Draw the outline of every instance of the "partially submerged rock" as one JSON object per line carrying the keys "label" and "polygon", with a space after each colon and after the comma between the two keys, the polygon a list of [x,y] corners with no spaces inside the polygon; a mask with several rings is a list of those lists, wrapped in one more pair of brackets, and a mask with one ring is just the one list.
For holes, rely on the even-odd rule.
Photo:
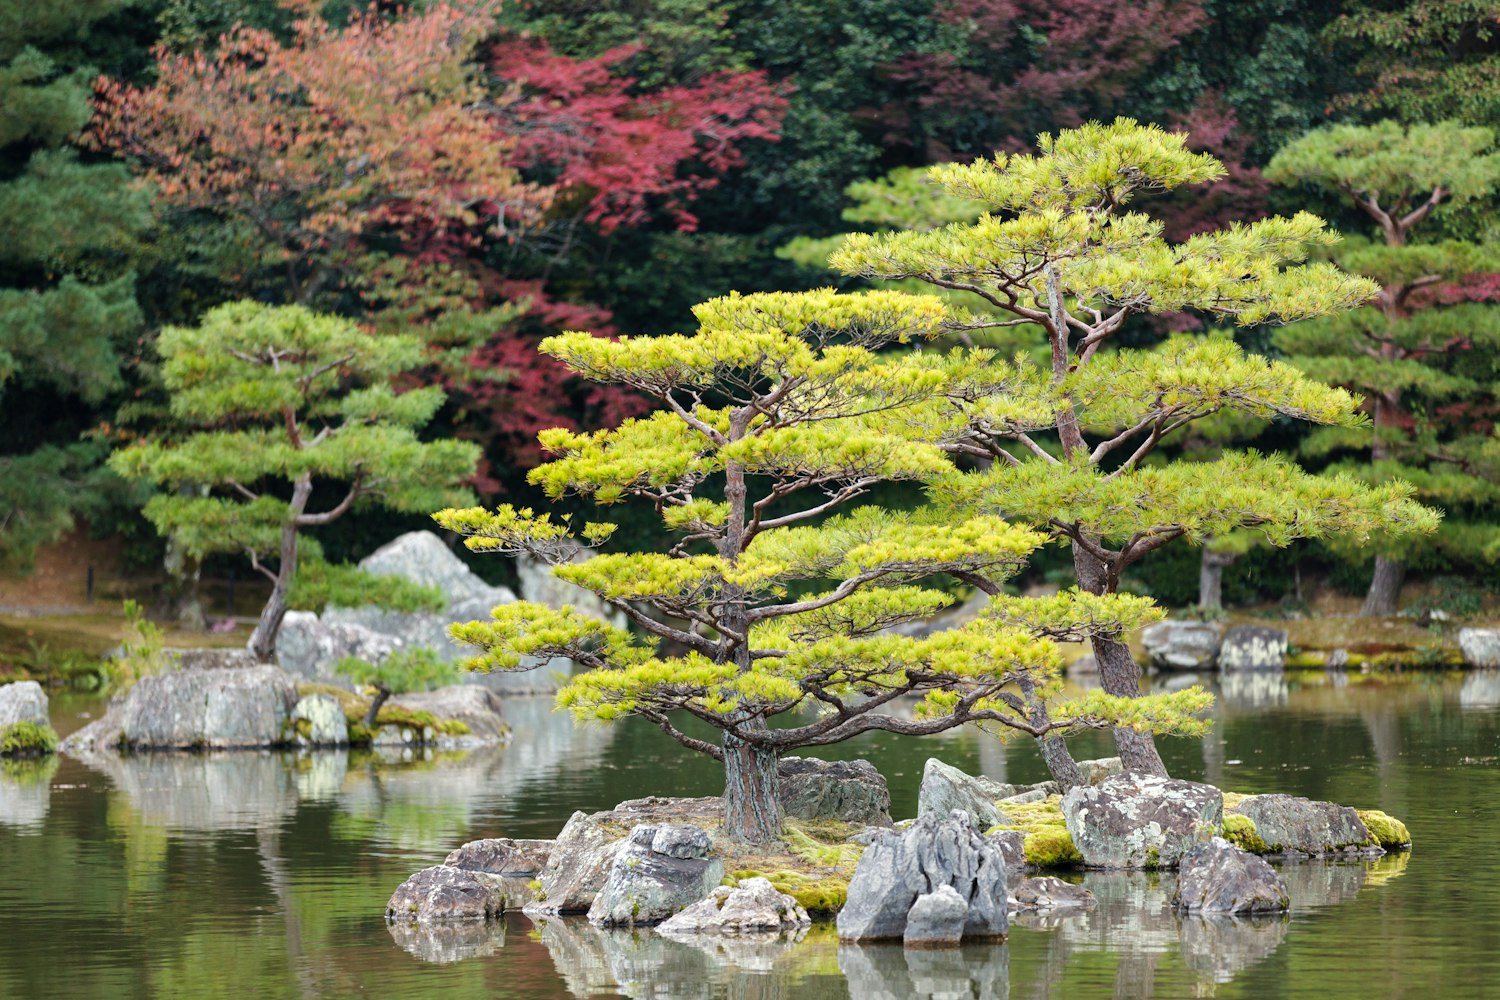
{"label": "partially submerged rock", "polygon": [[1151,665],[1163,670],[1198,670],[1212,665],[1219,650],[1221,627],[1215,623],[1184,620],[1166,620],[1146,627],[1140,633],[1142,645]]}
{"label": "partially submerged rock", "polygon": [[1088,889],[1053,876],[1041,876],[1022,879],[1012,890],[1010,900],[1013,909],[1040,911],[1094,909],[1097,905],[1097,899]]}
{"label": "partially submerged rock", "polygon": [[292,719],[298,745],[313,746],[329,746],[346,745],[349,741],[348,721],[343,708],[339,701],[330,695],[315,693],[300,698],[292,711]]}
{"label": "partially submerged rock", "polygon": [[890,797],[885,777],[866,760],[830,761],[792,756],[782,758],[779,763],[779,797],[784,814],[791,818],[816,821],[829,820],[885,826],[890,826]]}
{"label": "partially submerged rock", "polygon": [[932,892],[919,895],[908,911],[902,944],[906,947],[956,947],[962,939],[968,919],[968,902],[950,885],[944,884],[936,887]]}
{"label": "partially submerged rock", "polygon": [[962,937],[968,940],[1003,939],[1007,930],[1006,869],[998,847],[975,831],[971,817],[961,812],[946,818],[920,816],[904,833],[891,832],[874,842],[864,853],[849,886],[848,900],[836,919],[841,940],[860,941],[904,938],[911,909],[920,897],[945,884],[954,888],[966,906]]}
{"label": "partially submerged rock", "polygon": [[588,912],[588,921],[597,926],[649,925],[661,922],[709,893],[724,878],[724,865],[720,859],[708,857],[711,841],[705,832],[695,827],[677,824],[636,826],[615,856],[605,883],[598,892]]}
{"label": "partially submerged rock", "polygon": [[1485,668],[1500,668],[1500,628],[1464,628],[1459,631],[1458,641],[1465,663],[1472,667]]}
{"label": "partially submerged rock", "polygon": [[1243,797],[1232,808],[1232,812],[1249,818],[1254,822],[1257,834],[1271,853],[1297,853],[1317,856],[1334,853],[1381,852],[1379,847],[1373,845],[1370,833],[1353,808],[1284,794],[1270,794]]}
{"label": "partially submerged rock", "polygon": [[1231,627],[1225,634],[1219,648],[1217,661],[1222,671],[1276,671],[1284,669],[1288,647],[1288,634],[1285,630],[1257,625]]}
{"label": "partially submerged rock", "polygon": [[736,887],[718,886],[707,897],[681,911],[658,926],[657,931],[665,935],[723,934],[728,935],[778,933],[808,926],[811,922],[807,913],[793,897],[779,891],[766,878],[749,878],[739,882]]}
{"label": "partially submerged rock", "polygon": [[505,898],[500,881],[483,873],[439,865],[423,869],[410,877],[397,888],[387,903],[386,916],[390,921],[439,921],[482,920],[498,916],[505,910]]}
{"label": "partially submerged rock", "polygon": [[918,816],[933,816],[941,819],[949,817],[956,809],[969,815],[979,829],[985,829],[1010,822],[995,802],[1013,792],[1013,786],[1001,785],[986,777],[970,775],[936,758],[929,758],[924,767],[919,793]]}
{"label": "partially submerged rock", "polygon": [[1128,774],[1110,778],[1097,786],[1072,788],[1061,800],[1061,807],[1068,831],[1086,866],[1108,868],[1144,868],[1173,867],[1184,852],[1218,833],[1222,814],[1222,794],[1214,786],[1147,775]]}
{"label": "partially submerged rock", "polygon": [[0,685],[0,755],[19,756],[51,753],[58,745],[57,735],[50,725],[48,711],[48,697],[37,681],[20,681]]}
{"label": "partially submerged rock", "polygon": [[144,749],[257,748],[289,743],[291,715],[298,700],[295,679],[275,666],[262,665],[214,670],[184,669],[142,678],[130,690],[118,712],[120,740],[124,747]]}
{"label": "partially submerged rock", "polygon": [[1290,900],[1285,885],[1271,866],[1261,858],[1240,849],[1222,838],[1215,837],[1207,843],[1196,846],[1183,855],[1180,862],[1177,884],[1172,896],[1172,905],[1180,911],[1231,914],[1281,912],[1289,908]]}

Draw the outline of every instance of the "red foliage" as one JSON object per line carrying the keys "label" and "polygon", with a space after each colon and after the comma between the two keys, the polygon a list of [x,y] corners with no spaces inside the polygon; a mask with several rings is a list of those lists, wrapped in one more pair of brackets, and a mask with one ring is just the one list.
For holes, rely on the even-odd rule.
{"label": "red foliage", "polygon": [[493,46],[490,65],[497,78],[515,84],[520,93],[500,111],[508,132],[518,139],[513,161],[524,168],[550,168],[560,188],[581,190],[589,194],[585,220],[607,231],[648,221],[652,205],[659,202],[685,231],[696,227],[696,219],[685,206],[698,192],[716,183],[718,176],[743,162],[739,144],[747,140],[775,140],[786,102],[763,73],[722,73],[649,93],[635,93],[633,78],[613,75],[613,69],[638,51],[631,47],[616,48],[594,59],[580,60],[554,54],[541,39],[512,36]]}

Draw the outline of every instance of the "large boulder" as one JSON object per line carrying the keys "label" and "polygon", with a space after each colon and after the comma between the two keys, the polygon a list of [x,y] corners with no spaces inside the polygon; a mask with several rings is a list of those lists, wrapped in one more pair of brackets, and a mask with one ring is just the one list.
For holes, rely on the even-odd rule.
{"label": "large boulder", "polygon": [[1171,670],[1198,670],[1212,665],[1218,652],[1222,627],[1214,623],[1183,620],[1168,620],[1151,625],[1141,631],[1141,641],[1149,662],[1158,669]]}
{"label": "large boulder", "polygon": [[15,725],[26,723],[38,726],[49,726],[48,697],[37,681],[20,681],[0,685],[0,731]]}
{"label": "large boulder", "polygon": [[1213,913],[1253,913],[1286,911],[1290,901],[1285,885],[1266,861],[1237,847],[1220,837],[1214,837],[1209,842],[1196,846],[1185,853],[1180,860],[1178,879],[1171,903],[1179,911]]}
{"label": "large boulder", "polygon": [[1145,868],[1172,867],[1188,849],[1209,839],[1218,831],[1222,816],[1222,793],[1214,786],[1147,775],[1126,774],[1104,780],[1098,786],[1077,786],[1064,795],[1061,804],[1067,829],[1087,866],[1105,868]]}
{"label": "large boulder", "polygon": [[352,682],[334,672],[334,667],[342,658],[354,657],[378,664],[405,644],[397,635],[377,632],[358,624],[323,620],[315,613],[299,611],[288,611],[275,639],[277,660],[282,669],[305,679],[352,688]]}
{"label": "large boulder", "polygon": [[359,563],[360,569],[374,575],[399,577],[417,584],[439,588],[451,604],[477,600],[489,601],[493,604],[514,602],[516,596],[508,588],[492,586],[476,575],[433,531],[409,531],[373,552]]}
{"label": "large boulder", "polygon": [[941,819],[951,816],[955,810],[965,812],[981,830],[1009,823],[1008,818],[996,804],[997,800],[1013,793],[1013,786],[999,784],[986,777],[970,775],[935,758],[929,758],[924,767],[919,793],[918,816],[932,816]]}
{"label": "large boulder", "polygon": [[779,761],[779,796],[784,814],[789,817],[806,820],[839,820],[851,823],[890,826],[890,797],[885,779],[875,767],[866,760],[842,761],[824,761],[816,758],[784,757]]}
{"label": "large boulder", "polygon": [[414,692],[393,696],[387,704],[400,709],[431,714],[439,720],[462,723],[469,731],[463,734],[438,734],[437,745],[458,747],[496,744],[508,740],[510,731],[504,720],[501,699],[490,690],[469,685],[455,685],[431,691]]}
{"label": "large boulder", "polygon": [[129,747],[147,749],[258,748],[290,743],[291,717],[298,700],[295,679],[275,666],[265,665],[214,670],[178,670],[139,679],[113,715],[118,726],[119,742]]}
{"label": "large boulder", "polygon": [[1483,668],[1500,668],[1500,628],[1465,628],[1460,630],[1458,637],[1459,645],[1465,661],[1469,666]]}
{"label": "large boulder", "polygon": [[499,916],[505,908],[505,897],[499,880],[483,873],[439,865],[419,870],[397,888],[387,903],[386,915],[389,920],[415,922],[465,920],[480,920]]}
{"label": "large boulder", "polygon": [[673,916],[657,927],[658,932],[667,936],[709,934],[735,935],[780,933],[809,926],[811,922],[807,913],[794,898],[779,891],[765,878],[755,877],[740,881],[736,887],[718,886],[709,895]]}
{"label": "large boulder", "polygon": [[607,879],[588,910],[588,921],[598,927],[657,924],[706,896],[725,876],[723,860],[707,857],[712,843],[706,831],[686,824],[638,825],[615,856]]}
{"label": "large boulder", "polygon": [[904,832],[887,831],[864,852],[849,886],[847,901],[836,919],[840,940],[863,941],[904,938],[909,914],[918,899],[944,885],[952,886],[966,906],[961,938],[969,940],[1003,940],[1007,930],[1006,867],[998,847],[979,834],[968,814],[960,812],[947,817],[920,815]]}
{"label": "large boulder", "polygon": [[1250,818],[1255,824],[1257,834],[1273,853],[1320,855],[1343,852],[1382,853],[1381,848],[1370,846],[1370,833],[1353,808],[1284,794],[1268,794],[1247,797],[1239,801],[1230,811]]}
{"label": "large boulder", "polygon": [[1224,636],[1218,650],[1218,666],[1225,671],[1278,671],[1284,669],[1288,646],[1288,633],[1284,630],[1265,626],[1249,625],[1230,628]]}

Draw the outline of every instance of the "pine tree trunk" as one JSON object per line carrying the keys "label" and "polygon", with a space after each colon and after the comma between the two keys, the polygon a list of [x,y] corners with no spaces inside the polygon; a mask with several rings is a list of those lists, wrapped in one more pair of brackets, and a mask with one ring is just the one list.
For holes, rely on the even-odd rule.
{"label": "pine tree trunk", "polygon": [[[1103,637],[1094,637],[1092,646],[1099,669],[1102,686],[1107,693],[1123,697],[1140,697],[1141,672],[1128,647],[1120,641]],[[1152,734],[1139,732],[1126,728],[1115,728],[1113,734],[1124,772],[1169,777],[1156,748]],[[1080,588],[1095,594],[1113,593],[1115,589],[1110,583],[1106,566],[1101,560],[1075,544],[1072,549]]]}
{"label": "pine tree trunk", "polygon": [[310,475],[304,474],[295,484],[289,508],[289,515],[282,528],[278,571],[274,581],[272,593],[261,613],[258,623],[248,642],[248,647],[260,662],[271,662],[275,659],[276,638],[289,605],[289,596],[297,565],[298,539],[296,521],[304,512],[312,490]]}
{"label": "pine tree trunk", "polygon": [[775,751],[752,746],[726,732],[723,737],[725,776],[724,806],[725,812],[725,832],[730,838],[750,844],[763,844],[779,840],[782,834],[783,819],[779,797],[778,755]]}
{"label": "pine tree trunk", "polygon": [[375,687],[375,694],[362,724],[367,729],[374,730],[380,709],[392,693],[388,687],[378,683]]}
{"label": "pine tree trunk", "polygon": [[1060,793],[1064,794],[1072,788],[1084,783],[1076,762],[1067,747],[1064,740],[1058,736],[1048,736],[1038,740],[1042,758],[1048,769],[1051,779],[1058,785]]}
{"label": "pine tree trunk", "polygon": [[1405,565],[1402,561],[1377,555],[1375,561],[1374,574],[1360,613],[1360,617],[1380,617],[1391,616],[1397,613],[1399,595],[1404,581]]}

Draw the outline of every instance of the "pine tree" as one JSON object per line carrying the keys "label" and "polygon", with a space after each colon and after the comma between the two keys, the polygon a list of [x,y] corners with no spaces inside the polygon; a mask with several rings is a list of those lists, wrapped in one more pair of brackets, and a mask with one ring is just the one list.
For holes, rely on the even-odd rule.
{"label": "pine tree", "polygon": [[[854,504],[883,483],[940,484],[960,474],[944,445],[951,399],[985,378],[991,359],[911,350],[955,319],[936,297],[881,291],[845,296],[826,291],[728,296],[699,305],[697,334],[603,340],[581,332],[548,339],[542,348],[585,377],[628,386],[661,402],[662,410],[597,434],[546,431],[541,442],[558,456],[530,476],[554,500],[575,492],[604,505],[634,497],[652,503],[676,543],[666,552],[607,553],[574,563],[575,541],[603,545],[614,527],[604,522],[576,526],[526,508],[444,510],[434,516],[479,552],[525,553],[552,563],[555,575],[597,595],[628,618],[637,631],[619,630],[573,611],[522,602],[495,607],[491,620],[454,626],[453,636],[485,651],[470,664],[477,669],[514,669],[529,658],[567,657],[589,669],[564,687],[558,702],[583,718],[643,717],[683,745],[724,762],[726,831],[756,843],[781,836],[776,760],[794,748],[831,744],[870,731],[926,735],[974,722],[1036,737],[1050,769],[1065,786],[1080,779],[1061,736],[1081,727],[1195,732],[1208,696],[1197,690],[1127,700],[1096,691],[1072,702],[1058,700],[1060,657],[1050,640],[1119,635],[1160,616],[1147,598],[1072,592],[1046,599],[1005,598],[999,587],[1047,537],[1044,533],[984,512],[955,516],[943,506],[901,511]],[[998,596],[987,613],[965,626],[917,640],[890,628],[931,616],[954,600],[934,583],[946,573]],[[718,744],[690,734],[684,718],[719,729]],[[897,708],[906,698],[916,699],[916,714]]]}
{"label": "pine tree", "polygon": [[[431,386],[397,394],[389,380],[422,364],[425,346],[417,337],[366,333],[347,320],[316,314],[299,306],[275,307],[240,301],[211,310],[197,328],[165,328],[157,342],[174,418],[205,429],[174,442],[146,441],[114,453],[109,464],[123,475],[165,488],[148,502],[144,513],[163,535],[171,534],[195,559],[212,552],[243,552],[274,587],[248,645],[261,660],[270,660],[297,573],[300,531],[334,522],[362,501],[401,511],[424,510],[468,496],[457,484],[475,469],[478,447],[457,441],[422,442],[416,433],[443,403],[443,390]],[[184,483],[210,487],[208,495],[178,489]],[[330,502],[314,511],[315,490]]]}
{"label": "pine tree", "polygon": [[[914,279],[980,296],[997,315],[975,325],[1024,327],[1040,333],[1049,350],[1046,365],[990,356],[965,392],[951,396],[953,415],[943,432],[948,449],[991,463],[986,470],[949,482],[952,503],[1035,528],[1070,543],[1079,586],[1090,595],[1115,594],[1124,569],[1177,538],[1223,537],[1240,528],[1255,528],[1274,544],[1329,533],[1365,537],[1397,530],[1431,530],[1436,517],[1410,500],[1411,488],[1399,482],[1370,487],[1349,475],[1315,478],[1282,457],[1230,453],[1213,462],[1142,465],[1165,438],[1200,418],[1226,409],[1352,428],[1360,424],[1355,396],[1311,381],[1293,367],[1245,354],[1229,339],[1175,336],[1154,350],[1101,350],[1132,316],[1197,310],[1244,325],[1342,313],[1373,297],[1377,285],[1324,263],[1304,263],[1310,253],[1337,241],[1321,220],[1305,212],[1198,235],[1176,245],[1163,239],[1161,223],[1127,208],[1136,195],[1214,180],[1223,170],[1212,157],[1187,151],[1184,137],[1123,119],[1040,137],[1038,153],[936,167],[932,173],[950,196],[981,201],[990,211],[978,220],[931,231],[851,235],[829,262],[844,274],[884,279]],[[1123,699],[1139,694],[1140,669],[1116,634],[1091,637],[1105,691]],[[1114,735],[1127,770],[1166,774],[1150,734],[1123,727]]]}
{"label": "pine tree", "polygon": [[1447,124],[1405,126],[1386,121],[1372,126],[1336,126],[1311,133],[1284,148],[1269,165],[1267,175],[1282,185],[1305,185],[1347,199],[1371,220],[1374,238],[1352,238],[1330,252],[1341,267],[1376,281],[1381,289],[1368,306],[1340,316],[1293,325],[1277,333],[1275,344],[1312,377],[1364,393],[1375,433],[1345,428],[1313,434],[1303,448],[1314,458],[1368,449],[1369,464],[1341,464],[1374,482],[1396,477],[1415,483],[1422,498],[1448,512],[1442,529],[1433,541],[1380,548],[1362,615],[1394,615],[1408,560],[1433,546],[1451,561],[1491,563],[1500,558],[1500,526],[1495,523],[1492,506],[1500,499],[1500,468],[1484,449],[1497,416],[1495,378],[1500,372],[1500,310],[1489,304],[1448,300],[1434,292],[1475,272],[1500,270],[1500,246],[1437,237],[1442,212],[1485,200],[1500,190],[1500,159],[1491,130]]}

